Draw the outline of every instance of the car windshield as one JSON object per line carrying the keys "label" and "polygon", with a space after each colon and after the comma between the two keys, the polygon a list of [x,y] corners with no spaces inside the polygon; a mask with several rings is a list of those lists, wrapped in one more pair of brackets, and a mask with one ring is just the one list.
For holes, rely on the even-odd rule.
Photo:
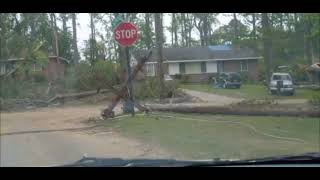
{"label": "car windshield", "polygon": [[319,63],[320,35],[319,13],[218,13],[214,12],[200,13],[183,12],[179,13],[124,13],[67,13],[13,13],[0,13],[0,124],[0,155],[1,166],[58,166],[78,161],[83,157],[103,158],[122,159],[158,160],[165,159],[202,161],[211,159],[242,160],[288,155],[296,155],[320,151],[320,71],[315,64]]}
{"label": "car windshield", "polygon": [[273,80],[291,80],[291,77],[288,75],[274,75],[273,78]]}

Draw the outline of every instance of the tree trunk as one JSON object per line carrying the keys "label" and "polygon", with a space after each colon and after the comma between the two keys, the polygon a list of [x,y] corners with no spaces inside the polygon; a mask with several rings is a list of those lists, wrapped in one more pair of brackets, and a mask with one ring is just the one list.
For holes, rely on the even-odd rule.
{"label": "tree trunk", "polygon": [[95,48],[96,50],[95,43],[95,29],[93,19],[94,18],[92,13],[90,13],[90,23],[91,35],[91,39],[90,43],[91,41],[90,46],[91,44],[90,49],[91,53],[90,54],[90,59],[92,63],[94,62],[96,57],[95,56]]}
{"label": "tree trunk", "polygon": [[280,29],[283,30],[283,14],[281,13],[279,14],[280,18],[279,16],[280,24]]}
{"label": "tree trunk", "polygon": [[298,13],[294,13],[294,26],[295,32],[297,32],[298,20]]}
{"label": "tree trunk", "polygon": [[62,25],[62,29],[65,34],[67,31],[67,17],[66,13],[61,13]]}
{"label": "tree trunk", "polygon": [[160,89],[160,93],[159,96],[161,101],[164,97],[163,98],[164,86],[164,81],[163,62],[163,33],[162,18],[162,14],[160,13],[156,13],[154,14],[155,18],[155,24],[156,40],[156,44],[157,54],[158,64],[157,62],[158,68],[158,73]]}
{"label": "tree trunk", "polygon": [[203,16],[203,25],[202,23],[203,27],[203,36],[204,46],[208,46],[208,15],[206,12]]}
{"label": "tree trunk", "polygon": [[191,47],[191,42],[192,38],[191,38],[192,24],[192,17],[188,17],[188,47]]}
{"label": "tree trunk", "polygon": [[146,45],[147,49],[151,49],[152,43],[151,31],[150,24],[150,15],[151,17],[150,13],[145,13],[145,23],[146,29],[145,27],[146,31]]}
{"label": "tree trunk", "polygon": [[72,42],[73,46],[73,63],[76,64],[79,62],[80,58],[80,57],[77,45],[77,29],[76,18],[76,14],[74,13],[70,14],[72,15],[72,20],[73,34],[73,38]]}
{"label": "tree trunk", "polygon": [[175,17],[174,13],[172,13],[171,22],[171,46],[174,47],[174,15]]}
{"label": "tree trunk", "polygon": [[58,40],[57,30],[56,21],[56,17],[54,13],[50,13],[51,22],[51,26],[53,34],[53,44],[54,54],[58,57],[59,57],[59,53]]}
{"label": "tree trunk", "polygon": [[239,36],[238,29],[238,23],[236,13],[233,13],[234,25],[234,36],[235,40],[238,40]]}
{"label": "tree trunk", "polygon": [[181,13],[181,17],[182,23],[181,22],[182,27],[181,25],[181,30],[182,44],[183,47],[186,46],[186,36],[185,32],[186,34],[185,29],[185,13]]}
{"label": "tree trunk", "polygon": [[262,23],[263,39],[264,55],[264,59],[266,66],[266,79],[268,87],[268,91],[270,87],[270,82],[271,70],[270,72],[271,65],[272,51],[272,47],[270,35],[271,34],[268,15],[267,13],[262,13]]}
{"label": "tree trunk", "polygon": [[312,49],[311,41],[311,37],[310,39],[311,33],[311,25],[309,19],[309,17],[308,16],[304,14],[304,54],[305,60],[306,60],[308,65],[311,65],[312,63],[312,54],[311,47]]}
{"label": "tree trunk", "polygon": [[175,23],[174,30],[174,46],[177,47],[178,45],[178,33],[177,30],[178,32],[177,24],[177,20],[175,16],[174,18]]}
{"label": "tree trunk", "polygon": [[256,40],[256,17],[255,13],[252,13],[252,24],[253,32],[252,30],[253,39]]}

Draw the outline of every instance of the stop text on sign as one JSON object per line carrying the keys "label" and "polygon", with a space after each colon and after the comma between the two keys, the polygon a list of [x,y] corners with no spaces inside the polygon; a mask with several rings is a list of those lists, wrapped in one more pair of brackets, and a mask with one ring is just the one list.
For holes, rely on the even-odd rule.
{"label": "stop text on sign", "polygon": [[117,42],[122,46],[130,46],[134,44],[137,41],[138,37],[138,28],[133,24],[129,22],[125,22],[121,23],[115,28],[114,33],[114,37]]}
{"label": "stop text on sign", "polygon": [[128,38],[126,39],[133,38],[134,38],[137,33],[137,31],[133,29],[129,30],[119,30],[114,33],[116,33],[116,37],[115,38],[119,40],[119,39],[123,39]]}

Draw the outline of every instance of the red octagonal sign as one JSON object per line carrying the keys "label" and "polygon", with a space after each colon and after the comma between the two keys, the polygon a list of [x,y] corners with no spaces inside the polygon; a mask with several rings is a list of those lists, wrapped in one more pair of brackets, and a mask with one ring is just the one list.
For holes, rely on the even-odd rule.
{"label": "red octagonal sign", "polygon": [[122,46],[130,46],[134,44],[137,41],[138,37],[138,28],[133,24],[129,22],[125,22],[121,23],[115,28],[114,33],[114,37],[117,42]]}

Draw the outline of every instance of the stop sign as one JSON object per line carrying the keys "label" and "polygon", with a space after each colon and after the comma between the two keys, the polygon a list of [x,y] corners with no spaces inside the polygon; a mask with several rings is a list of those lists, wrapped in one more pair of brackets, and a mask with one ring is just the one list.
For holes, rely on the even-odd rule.
{"label": "stop sign", "polygon": [[121,23],[115,28],[114,33],[114,37],[117,42],[122,46],[130,46],[134,44],[137,41],[138,37],[138,28],[133,24],[129,22],[125,22]]}

